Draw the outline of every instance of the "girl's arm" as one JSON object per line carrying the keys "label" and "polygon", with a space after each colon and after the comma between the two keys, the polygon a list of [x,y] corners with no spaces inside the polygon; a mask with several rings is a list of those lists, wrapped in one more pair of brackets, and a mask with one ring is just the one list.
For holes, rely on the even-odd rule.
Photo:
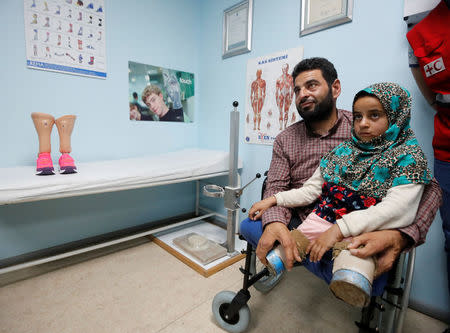
{"label": "girl's arm", "polygon": [[304,184],[301,188],[281,192],[253,204],[249,211],[249,218],[252,220],[258,220],[266,210],[273,206],[281,206],[288,207],[305,206],[317,200],[321,193],[321,188],[324,181],[320,172],[320,167],[318,167],[314,173]]}
{"label": "girl's arm", "polygon": [[320,195],[322,190],[322,186],[324,182],[320,172],[320,167],[318,167],[310,178],[306,181],[302,187],[297,189],[293,189],[275,194],[276,202],[276,206],[290,207],[305,206],[310,204],[316,201]]}
{"label": "girl's arm", "polygon": [[375,230],[400,228],[411,224],[415,217],[425,185],[421,184],[408,184],[396,186],[388,190],[387,195],[379,203],[364,210],[354,211],[344,216],[336,221],[344,237],[355,236]]}

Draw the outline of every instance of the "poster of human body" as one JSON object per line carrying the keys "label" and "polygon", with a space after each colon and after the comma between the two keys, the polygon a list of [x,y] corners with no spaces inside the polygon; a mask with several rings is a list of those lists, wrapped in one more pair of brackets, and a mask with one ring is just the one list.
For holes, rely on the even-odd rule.
{"label": "poster of human body", "polygon": [[24,0],[24,16],[27,62],[27,66],[31,68],[79,75],[100,78],[106,78],[105,13],[104,0]]}
{"label": "poster of human body", "polygon": [[300,119],[295,107],[292,76],[290,74],[297,63],[302,60],[303,54],[303,47],[300,47],[248,60],[247,67],[246,85],[247,89],[245,111],[246,109],[245,122],[245,140],[248,143],[265,144],[272,144],[277,134]]}

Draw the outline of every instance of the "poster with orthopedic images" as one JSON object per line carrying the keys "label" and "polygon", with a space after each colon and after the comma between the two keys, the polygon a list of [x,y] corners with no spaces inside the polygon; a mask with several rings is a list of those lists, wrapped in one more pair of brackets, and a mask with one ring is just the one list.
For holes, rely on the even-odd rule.
{"label": "poster with orthopedic images", "polygon": [[247,143],[271,145],[278,134],[287,127],[296,122],[300,119],[295,107],[293,87],[293,83],[291,74],[294,67],[303,57],[303,47],[289,49],[253,59],[249,59],[247,65],[246,85],[245,126],[245,140]]}
{"label": "poster with orthopedic images", "polygon": [[128,61],[129,83],[128,91],[129,107],[129,119],[133,121],[164,121],[188,123],[193,122],[193,118],[195,103],[194,74],[188,72],[135,62]]}
{"label": "poster with orthopedic images", "polygon": [[104,0],[24,0],[24,14],[27,66],[30,68],[106,79],[105,15]]}

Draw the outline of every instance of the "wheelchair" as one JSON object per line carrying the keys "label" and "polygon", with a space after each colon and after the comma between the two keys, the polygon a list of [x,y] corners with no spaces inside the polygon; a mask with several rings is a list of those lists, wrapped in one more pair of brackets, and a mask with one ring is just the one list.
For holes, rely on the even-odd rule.
{"label": "wheelchair", "polygon": [[[415,255],[415,247],[408,253],[402,253],[397,260],[388,275],[387,283],[381,296],[372,296],[369,305],[362,309],[360,321],[354,321],[360,333],[367,332],[398,333],[402,332],[404,317],[407,310],[414,269]],[[244,332],[250,324],[251,313],[247,303],[251,297],[249,289],[252,285],[260,293],[266,293],[270,291],[281,281],[285,271],[277,275],[273,275],[257,260],[254,247],[247,240],[247,248],[241,252],[246,255],[244,267],[239,269],[244,275],[242,289],[236,293],[231,291],[222,291],[215,295],[212,304],[212,311],[215,319],[219,326],[226,331],[234,333]],[[267,178],[266,176],[262,186],[261,197],[263,196]],[[246,240],[243,236],[239,235],[239,239]],[[297,263],[293,266],[301,266],[301,263]]]}

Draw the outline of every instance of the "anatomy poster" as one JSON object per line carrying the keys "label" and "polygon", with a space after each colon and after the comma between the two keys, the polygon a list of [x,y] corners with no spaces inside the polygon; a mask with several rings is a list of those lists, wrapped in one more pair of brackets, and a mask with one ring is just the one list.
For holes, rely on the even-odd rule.
{"label": "anatomy poster", "polygon": [[246,97],[245,132],[245,141],[248,143],[265,144],[269,145],[272,144],[277,134],[300,119],[295,107],[293,87],[293,83],[291,74],[294,67],[303,57],[303,47],[299,47],[248,60],[246,85],[247,89]]}
{"label": "anatomy poster", "polygon": [[24,15],[27,61],[27,66],[31,68],[101,78],[106,78],[105,13],[104,0],[24,0]]}

